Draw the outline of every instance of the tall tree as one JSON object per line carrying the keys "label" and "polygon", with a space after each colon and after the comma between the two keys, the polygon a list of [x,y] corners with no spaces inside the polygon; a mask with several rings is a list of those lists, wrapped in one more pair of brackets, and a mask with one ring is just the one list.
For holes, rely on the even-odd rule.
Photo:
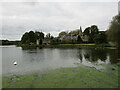
{"label": "tall tree", "polygon": [[77,43],[82,43],[83,42],[81,36],[79,34],[77,38]]}
{"label": "tall tree", "polygon": [[36,43],[37,38],[39,41],[40,39],[40,43],[41,45],[44,38],[44,33],[40,32],[35,32],[35,33],[32,31],[28,32],[27,32],[22,36],[21,41],[23,44],[24,44]]}
{"label": "tall tree", "polygon": [[24,33],[21,39],[21,43],[26,44],[28,44],[30,42],[29,37],[29,35],[27,31],[25,34]]}
{"label": "tall tree", "polygon": [[116,15],[115,18],[114,16],[109,27],[108,32],[108,40],[112,42],[115,42],[120,49],[120,35],[119,37],[120,33],[120,15]]}
{"label": "tall tree", "polygon": [[107,36],[105,31],[100,31],[98,35],[97,33],[94,38],[94,41],[96,44],[107,43]]}
{"label": "tall tree", "polygon": [[99,30],[97,26],[96,25],[92,25],[91,28],[91,34],[93,35],[98,34],[98,30]]}
{"label": "tall tree", "polygon": [[89,37],[89,42],[93,43],[94,41],[94,39],[97,33],[98,35],[99,31],[99,30],[97,26],[95,25],[90,26],[92,27],[87,27],[84,31],[84,35],[90,36]]}
{"label": "tall tree", "polygon": [[34,32],[32,31],[31,31],[27,34],[29,34],[29,38],[30,42],[35,43],[36,41],[36,37]]}
{"label": "tall tree", "polygon": [[50,39],[51,38],[51,34],[49,32],[46,36],[46,39]]}
{"label": "tall tree", "polygon": [[84,35],[90,35],[90,31],[91,29],[92,28],[88,27],[84,30],[83,34],[84,32]]}

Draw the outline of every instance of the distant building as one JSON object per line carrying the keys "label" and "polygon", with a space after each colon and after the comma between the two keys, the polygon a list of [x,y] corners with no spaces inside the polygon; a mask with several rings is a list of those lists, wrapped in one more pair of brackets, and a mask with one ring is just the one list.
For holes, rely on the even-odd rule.
{"label": "distant building", "polygon": [[84,42],[88,42],[89,40],[89,36],[88,35],[84,35],[82,38],[82,39]]}
{"label": "distant building", "polygon": [[43,41],[43,45],[48,45],[52,42],[50,40],[44,39]]}
{"label": "distant building", "polygon": [[[89,40],[89,36],[83,34],[81,26],[80,25],[80,29],[78,29],[69,33],[68,35],[64,35],[59,38],[61,41],[77,41],[78,37],[78,35],[80,36],[83,41],[87,42]],[[78,33],[78,32],[79,32],[80,33]]]}

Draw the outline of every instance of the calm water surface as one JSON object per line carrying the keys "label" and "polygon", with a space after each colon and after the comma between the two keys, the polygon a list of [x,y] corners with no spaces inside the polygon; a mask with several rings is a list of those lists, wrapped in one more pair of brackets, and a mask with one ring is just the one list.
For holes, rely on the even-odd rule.
{"label": "calm water surface", "polygon": [[[95,67],[97,69],[105,69],[105,67],[100,65],[103,64],[108,65],[115,64],[119,61],[118,56],[118,50],[113,48],[109,49],[73,49],[61,49],[57,48],[55,49],[51,48],[47,48],[39,49],[40,48],[32,49],[27,49],[25,50],[20,47],[10,46],[1,46],[0,49],[2,49],[2,73],[7,75],[10,74],[22,74],[38,72],[43,72],[54,69],[62,67],[75,67],[79,65],[76,63],[79,63],[83,65],[91,67]],[[18,64],[16,66],[14,65],[13,64],[14,61],[17,61]]]}

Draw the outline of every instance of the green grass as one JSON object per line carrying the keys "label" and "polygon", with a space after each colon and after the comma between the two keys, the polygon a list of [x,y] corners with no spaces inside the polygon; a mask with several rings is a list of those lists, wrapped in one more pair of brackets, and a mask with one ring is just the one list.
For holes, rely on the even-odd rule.
{"label": "green grass", "polygon": [[[4,76],[3,79],[3,87],[6,88],[117,88],[118,86],[118,74],[117,70],[99,71],[94,68],[90,68],[82,66],[81,67],[67,68],[62,68],[50,71],[47,73],[40,75],[39,73],[24,75],[14,76],[8,77]],[[15,81],[14,79],[15,77]]]}

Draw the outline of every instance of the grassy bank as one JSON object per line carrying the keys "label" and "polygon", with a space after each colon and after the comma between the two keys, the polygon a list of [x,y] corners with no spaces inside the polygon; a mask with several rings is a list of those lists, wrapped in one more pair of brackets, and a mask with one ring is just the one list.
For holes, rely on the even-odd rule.
{"label": "grassy bank", "polygon": [[6,88],[117,88],[118,86],[118,76],[117,67],[116,70],[112,70],[102,71],[97,70],[94,68],[90,68],[82,66],[78,67],[70,68],[62,68],[50,71],[47,73],[43,74],[35,73],[36,74],[21,75],[8,77],[4,76],[3,79],[3,87]]}
{"label": "grassy bank", "polygon": [[17,45],[20,46],[24,49],[28,49],[37,48],[98,48],[111,47],[107,44],[98,44],[100,45],[92,44],[64,44],[50,45],[33,45],[35,44],[31,45],[21,44],[23,45]]}

